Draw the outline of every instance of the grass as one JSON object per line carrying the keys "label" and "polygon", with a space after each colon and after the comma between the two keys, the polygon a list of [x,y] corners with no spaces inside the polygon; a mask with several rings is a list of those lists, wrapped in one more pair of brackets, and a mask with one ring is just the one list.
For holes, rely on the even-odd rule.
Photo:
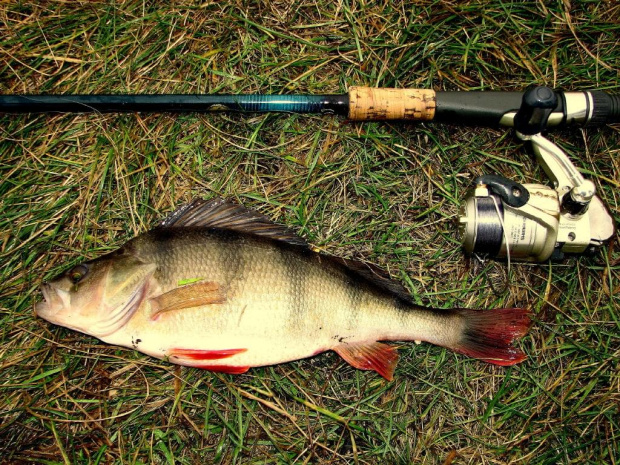
{"label": "grass", "polygon": [[[0,115],[0,368],[0,454],[2,463],[471,463],[494,464],[619,463],[620,256],[616,240],[598,256],[550,264],[515,264],[507,293],[495,294],[490,285],[500,289],[506,264],[464,258],[457,239],[455,221],[459,203],[476,175],[496,172],[521,182],[547,182],[532,155],[506,131],[430,124],[349,123],[333,116],[133,114],[129,115]],[[342,2],[182,3],[166,8],[130,0],[116,3],[3,3],[0,7],[0,92],[94,93],[99,92],[272,92],[341,93],[350,85],[421,87],[450,90],[519,90],[533,83],[568,89],[599,88],[619,92],[620,7],[613,2],[586,1],[562,2]],[[229,196],[291,227],[325,252],[376,262],[406,284],[419,303],[443,307],[529,306],[535,313],[535,326],[522,343],[530,359],[512,368],[493,367],[427,344],[404,344],[394,382],[348,367],[334,353],[232,376],[176,367],[130,350],[107,346],[94,338],[47,324],[33,315],[39,283],[76,263],[114,249],[193,196]],[[551,135],[594,182],[616,220],[620,219],[620,133],[617,127],[559,131]]]}

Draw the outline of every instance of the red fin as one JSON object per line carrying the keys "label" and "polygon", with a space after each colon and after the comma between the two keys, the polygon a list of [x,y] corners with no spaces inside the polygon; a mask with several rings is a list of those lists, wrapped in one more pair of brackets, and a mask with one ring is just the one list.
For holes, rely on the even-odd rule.
{"label": "red fin", "polygon": [[219,372],[233,374],[242,374],[248,371],[250,367],[248,366],[238,366],[216,365],[195,365],[195,368],[203,369],[215,372]]}
{"label": "red fin", "polygon": [[520,308],[506,308],[504,309],[482,310],[459,309],[455,311],[465,319],[465,328],[460,342],[450,348],[457,352],[497,365],[508,366],[521,362],[528,357],[518,348],[511,346],[513,342],[527,333],[531,323],[528,310]]}
{"label": "red fin", "polygon": [[238,349],[204,350],[192,349],[175,349],[170,350],[169,356],[173,358],[189,360],[215,360],[228,358],[234,355],[248,351],[244,348]]}
{"label": "red fin", "polygon": [[398,355],[395,348],[386,344],[375,342],[365,342],[361,343],[344,343],[332,349],[336,352],[348,363],[356,368],[364,370],[373,370],[389,381],[393,380],[393,375],[398,359]]}

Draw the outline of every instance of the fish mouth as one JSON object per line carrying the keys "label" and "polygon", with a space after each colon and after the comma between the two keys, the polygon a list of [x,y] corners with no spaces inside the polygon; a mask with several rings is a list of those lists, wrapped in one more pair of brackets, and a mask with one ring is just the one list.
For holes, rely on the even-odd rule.
{"label": "fish mouth", "polygon": [[35,313],[39,316],[50,321],[53,321],[53,315],[67,306],[69,302],[69,292],[53,287],[50,283],[43,283],[40,288],[44,300],[36,304],[35,305]]}
{"label": "fish mouth", "polygon": [[43,283],[40,288],[43,295],[43,301],[39,302],[35,304],[35,313],[39,316],[43,317],[50,312],[50,304],[51,300],[50,293],[51,287],[48,283]]}

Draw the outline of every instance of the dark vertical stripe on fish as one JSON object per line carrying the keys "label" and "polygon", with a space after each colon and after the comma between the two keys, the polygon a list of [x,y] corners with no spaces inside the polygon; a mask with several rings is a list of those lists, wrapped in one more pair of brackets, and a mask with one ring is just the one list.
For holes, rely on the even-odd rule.
{"label": "dark vertical stripe on fish", "polygon": [[225,252],[221,267],[222,265],[226,271],[226,285],[228,285],[235,280],[245,280],[246,270],[249,261],[246,250],[239,246],[239,237],[229,237],[227,241],[222,244],[222,252]]}
{"label": "dark vertical stripe on fish", "polygon": [[357,314],[361,309],[363,295],[361,287],[354,282],[347,279],[347,294],[349,301],[350,309],[350,313],[352,317],[357,315]]}
{"label": "dark vertical stripe on fish", "polygon": [[289,312],[288,324],[297,327],[303,320],[304,316],[308,310],[308,294],[307,290],[308,274],[309,268],[302,265],[305,265],[305,261],[300,260],[298,256],[290,253],[288,245],[283,243],[278,243],[279,259],[285,272],[285,278],[287,286],[286,295],[288,296]]}
{"label": "dark vertical stripe on fish", "polygon": [[233,233],[218,233],[217,248],[215,252],[216,268],[224,273],[224,285],[233,293],[240,290],[240,286],[244,285],[246,281],[245,279],[248,267],[253,257],[247,255],[252,253],[252,249],[242,247],[243,238],[237,234]]}
{"label": "dark vertical stripe on fish", "polygon": [[344,272],[345,277],[346,293],[349,301],[350,309],[346,314],[347,316],[347,326],[350,330],[356,327],[359,313],[365,293],[364,290],[366,288],[364,281],[360,280],[358,273],[344,265],[340,265],[341,270]]}
{"label": "dark vertical stripe on fish", "polygon": [[[169,264],[173,263],[174,254],[173,250],[176,236],[175,231],[162,229],[151,231],[144,236],[152,240],[142,240],[138,238],[142,246],[146,248],[147,255],[151,254],[156,257],[159,264]],[[154,276],[157,280],[163,283],[167,283],[171,282],[170,270],[174,267],[166,266],[159,266]]]}

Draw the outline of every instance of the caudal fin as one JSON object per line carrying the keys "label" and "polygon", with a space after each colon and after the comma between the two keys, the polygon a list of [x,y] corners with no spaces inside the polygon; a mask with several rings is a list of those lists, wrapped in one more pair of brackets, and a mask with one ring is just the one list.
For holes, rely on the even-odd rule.
{"label": "caudal fin", "polygon": [[516,364],[526,359],[526,355],[518,348],[514,347],[512,343],[527,333],[531,323],[528,310],[520,308],[503,308],[505,309],[480,310],[460,309],[456,310],[464,319],[465,325],[461,339],[456,345],[450,348],[455,351],[496,365],[507,366]]}

